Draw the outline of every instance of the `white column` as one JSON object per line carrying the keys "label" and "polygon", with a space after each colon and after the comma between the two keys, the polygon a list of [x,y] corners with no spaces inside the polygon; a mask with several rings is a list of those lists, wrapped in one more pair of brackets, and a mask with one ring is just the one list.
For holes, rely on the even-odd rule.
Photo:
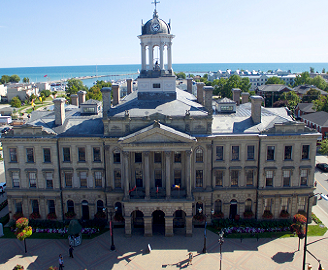
{"label": "white column", "polygon": [[145,164],[144,168],[145,184],[145,199],[149,199],[150,197],[150,184],[149,167],[149,151],[145,152],[144,153],[144,157],[145,161],[144,166]]}
{"label": "white column", "polygon": [[172,44],[171,41],[168,45],[167,49],[168,51],[167,50],[168,62],[168,70],[172,70],[172,52],[171,48]]}
{"label": "white column", "polygon": [[166,199],[168,199],[170,198],[171,184],[171,178],[170,163],[171,151],[166,151],[165,154],[166,160],[165,164],[166,168]]}
{"label": "white column", "polygon": [[124,180],[125,178],[124,187],[124,195],[125,199],[128,199],[129,197],[129,185],[130,181],[129,172],[129,152],[127,151],[123,151],[124,165]]}
{"label": "white column", "polygon": [[140,69],[145,70],[146,68],[146,58],[145,51],[145,47],[144,43],[140,43],[141,47],[141,58],[142,68]]}
{"label": "white column", "polygon": [[149,54],[149,68],[147,69],[152,70],[153,68],[153,48],[151,43],[150,42],[148,46]]}
{"label": "white column", "polygon": [[192,151],[191,150],[187,150],[186,152],[185,150],[186,156],[186,182],[187,194],[187,198],[189,198],[189,200],[192,196],[191,195],[191,155]]}
{"label": "white column", "polygon": [[161,42],[160,47],[160,69],[163,70],[164,70],[164,61],[163,56],[164,44],[165,43]]}

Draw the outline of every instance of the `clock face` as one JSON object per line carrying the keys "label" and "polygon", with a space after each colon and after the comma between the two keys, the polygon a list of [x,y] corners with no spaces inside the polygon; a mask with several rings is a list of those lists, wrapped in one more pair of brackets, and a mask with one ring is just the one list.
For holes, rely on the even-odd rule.
{"label": "clock face", "polygon": [[155,23],[151,25],[152,30],[156,32],[160,29],[160,25],[157,23]]}

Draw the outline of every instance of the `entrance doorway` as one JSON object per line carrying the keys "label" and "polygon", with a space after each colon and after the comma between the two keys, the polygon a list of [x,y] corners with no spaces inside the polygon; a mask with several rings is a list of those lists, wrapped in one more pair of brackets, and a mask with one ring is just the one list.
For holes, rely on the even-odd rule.
{"label": "entrance doorway", "polygon": [[144,214],[140,210],[136,210],[131,213],[131,219],[133,234],[140,235],[144,235]]}
{"label": "entrance doorway", "polygon": [[175,235],[185,235],[185,224],[186,222],[185,217],[186,215],[184,211],[182,210],[176,210],[174,214],[173,224],[174,232]]}
{"label": "entrance doorway", "polygon": [[89,210],[88,203],[85,199],[83,202],[82,200],[82,219],[85,220],[89,220]]}
{"label": "entrance doorway", "polygon": [[237,201],[235,200],[231,200],[230,205],[230,212],[229,217],[230,219],[234,219],[237,213]]}
{"label": "entrance doorway", "polygon": [[153,223],[153,234],[164,235],[165,235],[165,214],[164,212],[160,210],[157,210],[152,213]]}

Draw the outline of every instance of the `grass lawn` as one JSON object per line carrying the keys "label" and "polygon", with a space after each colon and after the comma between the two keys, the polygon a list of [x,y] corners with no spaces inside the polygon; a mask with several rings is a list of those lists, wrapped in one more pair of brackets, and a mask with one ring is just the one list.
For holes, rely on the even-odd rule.
{"label": "grass lawn", "polygon": [[[67,239],[69,235],[65,234],[63,238],[60,233],[33,233],[28,239]],[[4,227],[3,230],[4,236],[1,238],[16,238],[16,235],[8,227]],[[108,231],[108,229],[104,229],[99,232],[100,233],[93,234],[89,237],[87,234],[83,234],[82,237],[84,239],[92,239]]]}

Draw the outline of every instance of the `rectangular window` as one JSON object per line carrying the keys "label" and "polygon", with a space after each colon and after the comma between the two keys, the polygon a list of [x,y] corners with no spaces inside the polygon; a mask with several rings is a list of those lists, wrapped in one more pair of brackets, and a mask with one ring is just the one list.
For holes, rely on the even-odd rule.
{"label": "rectangular window", "polygon": [[135,155],[135,163],[142,163],[142,153],[138,152],[136,152]]}
{"label": "rectangular window", "polygon": [[175,152],[174,155],[174,162],[177,163],[181,163],[182,158],[181,153],[182,152]]}
{"label": "rectangular window", "polygon": [[34,153],[33,148],[26,148],[26,152],[27,162],[30,163],[34,163]]}
{"label": "rectangular window", "polygon": [[246,185],[249,186],[253,186],[254,172],[253,170],[248,170],[246,176]]}
{"label": "rectangular window", "polygon": [[285,146],[284,159],[287,160],[291,160],[292,158],[292,146]]}
{"label": "rectangular window", "polygon": [[38,213],[39,215],[39,205],[37,200],[32,200],[32,212],[34,213]]}
{"label": "rectangular window", "polygon": [[121,188],[121,171],[119,170],[114,170],[114,184],[115,188]]}
{"label": "rectangular window", "polygon": [[55,213],[55,204],[54,200],[48,200],[48,207],[49,213]]}
{"label": "rectangular window", "polygon": [[28,173],[29,181],[29,186],[35,188],[36,188],[36,173],[34,172],[30,172]]}
{"label": "rectangular window", "polygon": [[52,178],[53,174],[51,173],[46,173],[46,187],[49,188],[53,188],[53,180]]}
{"label": "rectangular window", "polygon": [[51,155],[50,148],[45,148],[43,149],[44,163],[50,163],[51,161]]}
{"label": "rectangular window", "polygon": [[275,146],[268,146],[267,149],[267,160],[274,160],[275,156],[274,157],[275,153]]}
{"label": "rectangular window", "polygon": [[22,213],[22,202],[17,202],[15,203],[16,213]]}
{"label": "rectangular window", "polygon": [[160,170],[155,170],[154,174],[155,180],[155,187],[162,187],[162,171]]}
{"label": "rectangular window", "polygon": [[94,173],[95,183],[95,187],[102,187],[102,172],[98,171]]}
{"label": "rectangular window", "polygon": [[180,187],[181,189],[181,170],[175,170],[174,173],[174,185],[176,185]]}
{"label": "rectangular window", "polygon": [[78,161],[81,162],[85,162],[85,148],[83,147],[84,148],[80,147],[82,148],[78,148]]}
{"label": "rectangular window", "polygon": [[13,172],[12,175],[13,187],[15,188],[19,188],[20,186],[19,172]]}
{"label": "rectangular window", "polygon": [[160,83],[154,83],[153,86],[153,88],[160,88]]}
{"label": "rectangular window", "polygon": [[71,161],[70,156],[70,148],[66,147],[64,147],[63,150],[63,162],[69,162]]}
{"label": "rectangular window", "polygon": [[135,173],[136,177],[136,187],[143,187],[143,177],[142,170],[136,170],[136,175]]}
{"label": "rectangular window", "polygon": [[232,160],[239,160],[239,146],[232,146]]}
{"label": "rectangular window", "polygon": [[16,148],[9,148],[10,162],[17,162],[17,152]]}
{"label": "rectangular window", "polygon": [[203,170],[196,170],[196,187],[203,187]]}
{"label": "rectangular window", "polygon": [[303,145],[302,148],[302,157],[303,161],[305,159],[309,159],[309,154],[310,146],[308,145]]}
{"label": "rectangular window", "polygon": [[101,162],[101,158],[100,147],[94,147],[93,150],[93,158],[94,162]]}
{"label": "rectangular window", "polygon": [[114,152],[113,155],[113,159],[114,163],[118,163],[118,165],[121,161],[120,160],[120,152]]}
{"label": "rectangular window", "polygon": [[304,197],[299,197],[298,202],[298,211],[305,211],[306,201]]}
{"label": "rectangular window", "polygon": [[239,171],[237,170],[232,170],[231,173],[231,186],[238,186]]}
{"label": "rectangular window", "polygon": [[290,186],[290,181],[291,171],[289,170],[285,170],[287,171],[283,171],[283,186]]}
{"label": "rectangular window", "polygon": [[87,186],[87,172],[80,172],[80,186],[86,188]]}
{"label": "rectangular window", "polygon": [[199,147],[196,151],[196,162],[198,163],[202,163],[203,161],[203,150],[200,148]]}
{"label": "rectangular window", "polygon": [[248,145],[247,148],[247,160],[254,160],[255,156],[254,157],[255,149],[254,145]]}
{"label": "rectangular window", "polygon": [[301,186],[307,186],[308,180],[308,170],[303,169],[302,171],[301,169]]}
{"label": "rectangular window", "polygon": [[266,171],[266,186],[271,187],[273,186],[273,171]]}
{"label": "rectangular window", "polygon": [[161,152],[155,152],[154,155],[154,162],[157,163],[161,163],[161,156],[162,158]]}
{"label": "rectangular window", "polygon": [[265,211],[270,211],[271,213],[271,208],[272,202],[271,198],[266,198],[265,200],[264,207]]}
{"label": "rectangular window", "polygon": [[215,185],[219,187],[222,187],[223,185],[223,171],[221,170],[215,170],[214,174],[215,178]]}
{"label": "rectangular window", "polygon": [[68,187],[72,187],[72,179],[73,175],[72,172],[65,172],[64,174],[65,182],[65,186]]}
{"label": "rectangular window", "polygon": [[216,160],[223,160],[223,146],[216,146]]}
{"label": "rectangular window", "polygon": [[281,211],[285,211],[288,212],[288,198],[283,197],[282,199],[281,197]]}

